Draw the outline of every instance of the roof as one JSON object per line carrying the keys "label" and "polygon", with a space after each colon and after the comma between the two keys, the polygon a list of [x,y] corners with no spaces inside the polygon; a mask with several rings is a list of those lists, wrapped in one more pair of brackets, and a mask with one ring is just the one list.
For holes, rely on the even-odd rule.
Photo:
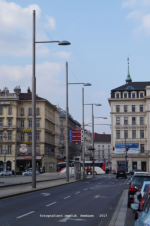
{"label": "roof", "polygon": [[111,141],[111,134],[102,134],[94,133],[94,142],[106,142],[110,143]]}
{"label": "roof", "polygon": [[[28,93],[20,93],[19,96],[19,100],[32,100],[32,92]],[[45,99],[40,97],[36,95],[36,100],[45,100]]]}
{"label": "roof", "polygon": [[125,90],[127,91],[128,90],[132,91],[133,90],[145,90],[146,86],[150,86],[150,82],[130,82],[126,84],[111,90],[113,92],[114,91],[118,91],[116,90],[120,91]]}

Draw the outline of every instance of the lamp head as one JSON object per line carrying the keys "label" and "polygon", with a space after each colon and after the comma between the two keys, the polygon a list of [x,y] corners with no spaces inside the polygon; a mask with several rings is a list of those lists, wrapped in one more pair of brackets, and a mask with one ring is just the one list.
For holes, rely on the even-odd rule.
{"label": "lamp head", "polygon": [[61,41],[57,44],[60,45],[70,45],[71,43],[67,41],[63,40],[65,41]]}
{"label": "lamp head", "polygon": [[100,104],[95,104],[95,106],[103,106]]}
{"label": "lamp head", "polygon": [[84,86],[91,86],[93,84],[88,83],[84,83],[83,87]]}

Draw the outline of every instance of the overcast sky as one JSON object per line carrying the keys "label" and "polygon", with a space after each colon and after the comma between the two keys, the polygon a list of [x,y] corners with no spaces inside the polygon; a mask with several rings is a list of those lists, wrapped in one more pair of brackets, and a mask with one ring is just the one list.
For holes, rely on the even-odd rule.
{"label": "overcast sky", "polygon": [[[130,59],[130,74],[133,81],[150,81],[150,0],[126,0],[122,1],[114,0],[74,0],[52,0],[27,0],[23,1],[19,0],[11,1],[0,0],[0,71],[1,83],[0,90],[7,86],[12,93],[15,86],[20,85],[22,92],[26,92],[28,87],[32,88],[31,80],[32,78],[32,26],[33,10],[36,10],[36,41],[59,40],[68,40],[72,44],[69,46],[60,46],[56,44],[36,44],[36,64],[37,94],[42,97],[47,99],[53,104],[59,104],[61,108],[66,109],[65,92],[65,76],[66,71],[65,66],[67,60],[69,68],[69,82],[88,82],[93,85],[90,87],[85,87],[85,103],[101,103],[101,107],[94,106],[94,117],[107,117],[107,120],[99,119],[95,119],[95,124],[110,124],[110,107],[108,101],[110,95],[111,89],[124,85],[127,74],[127,60],[128,54]],[[82,123],[82,85],[69,85],[69,110],[74,119]],[[95,132],[100,133],[110,133],[110,126],[95,125]],[[85,123],[91,123],[91,106],[85,106]],[[91,130],[91,126],[86,128]]]}

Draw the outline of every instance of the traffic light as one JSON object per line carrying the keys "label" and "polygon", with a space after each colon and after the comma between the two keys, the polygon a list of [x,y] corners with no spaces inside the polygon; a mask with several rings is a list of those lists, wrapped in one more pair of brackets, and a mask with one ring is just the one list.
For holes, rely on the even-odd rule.
{"label": "traffic light", "polygon": [[114,152],[115,148],[113,145],[113,150]]}
{"label": "traffic light", "polygon": [[92,165],[94,165],[94,161],[92,161]]}
{"label": "traffic light", "polygon": [[129,147],[126,147],[126,151],[130,150],[129,149]]}

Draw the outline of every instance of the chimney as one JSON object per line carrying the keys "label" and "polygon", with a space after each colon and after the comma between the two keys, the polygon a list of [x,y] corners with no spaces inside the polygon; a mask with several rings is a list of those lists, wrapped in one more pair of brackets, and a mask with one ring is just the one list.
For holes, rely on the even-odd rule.
{"label": "chimney", "polygon": [[28,87],[27,92],[27,93],[31,93],[30,87]]}
{"label": "chimney", "polygon": [[105,134],[105,132],[102,133]]}

